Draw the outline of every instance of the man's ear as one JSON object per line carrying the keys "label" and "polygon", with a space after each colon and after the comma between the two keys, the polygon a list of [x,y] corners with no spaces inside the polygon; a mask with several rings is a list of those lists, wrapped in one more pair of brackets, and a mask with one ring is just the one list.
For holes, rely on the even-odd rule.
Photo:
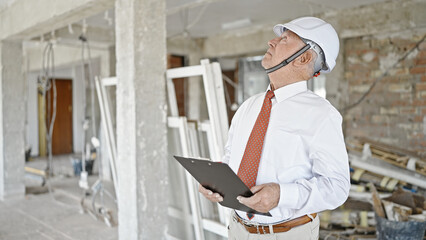
{"label": "man's ear", "polygon": [[314,58],[313,52],[310,50],[309,50],[305,52],[300,56],[293,61],[294,66],[299,67],[309,64]]}

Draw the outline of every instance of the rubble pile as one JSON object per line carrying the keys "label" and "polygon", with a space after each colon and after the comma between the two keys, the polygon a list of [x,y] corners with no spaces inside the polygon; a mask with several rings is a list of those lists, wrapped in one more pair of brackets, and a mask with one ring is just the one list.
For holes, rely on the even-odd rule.
{"label": "rubble pile", "polygon": [[[348,200],[338,209],[320,213],[321,224],[320,239],[349,239],[353,240],[370,239],[423,239],[426,222],[426,160],[415,153],[382,144],[365,139],[359,139],[346,142],[351,169],[351,188]],[[406,234],[401,238],[395,238],[399,234]]]}

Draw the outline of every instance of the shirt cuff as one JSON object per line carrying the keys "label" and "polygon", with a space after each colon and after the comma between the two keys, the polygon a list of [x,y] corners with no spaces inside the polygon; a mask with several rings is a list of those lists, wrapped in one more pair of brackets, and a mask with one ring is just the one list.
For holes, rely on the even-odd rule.
{"label": "shirt cuff", "polygon": [[298,202],[299,198],[299,190],[297,184],[293,183],[288,183],[284,184],[280,184],[280,199],[277,207],[291,209],[296,209],[297,207]]}

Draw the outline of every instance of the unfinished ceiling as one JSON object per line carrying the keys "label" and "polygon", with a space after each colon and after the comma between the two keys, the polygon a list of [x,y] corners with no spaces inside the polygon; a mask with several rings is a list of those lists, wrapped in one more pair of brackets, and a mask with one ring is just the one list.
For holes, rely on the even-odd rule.
{"label": "unfinished ceiling", "polygon": [[[206,37],[217,34],[244,28],[260,26],[267,24],[279,23],[285,20],[308,15],[312,15],[330,11],[361,6],[379,2],[383,2],[386,0],[323,0],[319,1],[313,0],[289,0],[285,1],[281,0],[219,0],[167,0],[167,36],[172,37],[182,35],[190,36],[195,38]],[[88,25],[93,27],[110,28],[114,27],[108,19],[114,19],[114,11],[109,9],[108,13],[101,13],[86,20]]]}

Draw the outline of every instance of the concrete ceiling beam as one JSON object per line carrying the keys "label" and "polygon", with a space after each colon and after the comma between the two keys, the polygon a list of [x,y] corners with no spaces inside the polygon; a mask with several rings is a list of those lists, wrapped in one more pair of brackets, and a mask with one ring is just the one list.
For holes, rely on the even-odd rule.
{"label": "concrete ceiling beam", "polygon": [[[90,44],[90,46],[109,47],[115,45],[115,32],[113,28],[109,28],[109,29],[97,27],[92,27],[88,26],[86,30],[86,37]],[[79,38],[83,32],[83,27],[79,24],[72,24],[72,33],[69,31],[68,27],[64,27],[55,31],[55,36],[58,44],[71,44],[80,45],[81,43]],[[45,41],[50,40],[52,37],[51,33],[42,34]],[[34,41],[40,41],[42,36],[38,36],[30,40]]]}
{"label": "concrete ceiling beam", "polygon": [[194,8],[208,4],[221,1],[225,1],[223,0],[199,0],[195,1],[189,2],[188,3],[180,5],[180,6],[173,7],[169,9],[166,11],[167,15],[171,15],[179,12],[186,9],[190,9]]}
{"label": "concrete ceiling beam", "polygon": [[8,39],[9,40],[26,40],[44,34],[53,30],[67,26],[67,25],[114,7],[115,0],[79,0],[67,1],[45,0],[34,1],[30,0],[16,0],[15,2],[5,9],[4,9],[0,15],[0,40]]}

